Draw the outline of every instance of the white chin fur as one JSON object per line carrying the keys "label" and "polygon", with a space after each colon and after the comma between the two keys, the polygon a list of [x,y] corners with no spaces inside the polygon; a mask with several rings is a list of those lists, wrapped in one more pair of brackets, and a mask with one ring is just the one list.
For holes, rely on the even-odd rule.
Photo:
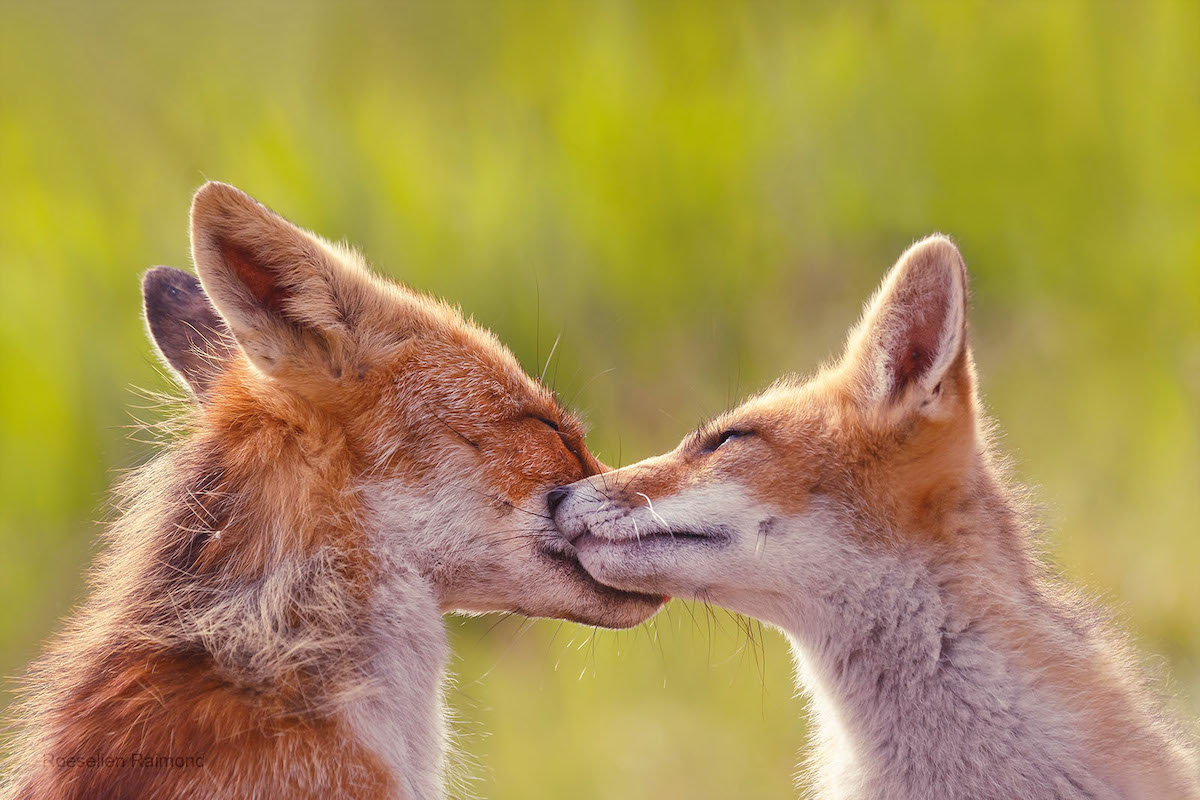
{"label": "white chin fur", "polygon": [[[666,549],[660,540],[637,543],[613,543],[590,537],[577,544],[578,559],[586,571],[599,582],[611,587],[627,591],[663,594],[673,594],[677,584],[671,580],[675,558]],[[673,585],[671,589],[664,588],[669,584]]]}
{"label": "white chin fur", "polygon": [[[644,505],[616,503],[596,486],[581,485],[569,501],[560,520],[568,533],[583,533],[574,541],[581,564],[598,582],[629,591],[692,597],[706,591],[744,547],[748,531],[755,531],[764,510],[747,501],[747,492],[734,484],[714,484],[690,488],[652,503],[647,497]],[[689,534],[709,537],[692,539]]]}

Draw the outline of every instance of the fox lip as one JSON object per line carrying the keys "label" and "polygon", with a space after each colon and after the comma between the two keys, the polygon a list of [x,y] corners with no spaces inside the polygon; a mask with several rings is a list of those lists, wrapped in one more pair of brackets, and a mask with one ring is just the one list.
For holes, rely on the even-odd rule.
{"label": "fox lip", "polygon": [[541,555],[551,561],[556,562],[570,569],[580,577],[599,589],[632,599],[648,602],[662,603],[661,596],[617,589],[598,582],[582,565],[572,546],[570,551],[558,548],[542,545],[536,549]]}
{"label": "fox lip", "polygon": [[613,537],[598,535],[589,528],[585,528],[569,540],[573,546],[594,542],[615,545],[639,545],[659,541],[673,541],[702,544],[724,544],[730,541],[732,537],[729,531],[720,527],[697,529],[685,529],[681,530],[667,529],[650,530],[633,536]]}

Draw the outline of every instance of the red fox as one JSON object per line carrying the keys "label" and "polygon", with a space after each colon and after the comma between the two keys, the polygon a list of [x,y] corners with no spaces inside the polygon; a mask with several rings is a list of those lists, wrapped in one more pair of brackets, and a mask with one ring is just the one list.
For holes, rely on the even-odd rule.
{"label": "red fox", "polygon": [[912,246],[890,272],[849,339],[843,358],[808,380],[788,378],[686,437],[674,451],[551,493],[556,522],[594,578],[622,590],[696,597],[761,619],[780,627],[792,641],[800,687],[812,698],[819,744],[811,780],[815,797],[863,800],[1170,799],[1200,797],[1194,755],[1143,688],[1128,651],[1093,611],[1051,577],[1039,561],[1021,493],[1010,486],[981,409],[966,324],[967,276],[959,251],[948,239],[936,235]]}
{"label": "red fox", "polygon": [[191,214],[192,255],[199,277],[163,267],[148,272],[143,285],[148,331],[166,362],[194,397],[185,435],[127,481],[90,597],[31,670],[11,735],[16,749],[6,765],[1,797],[26,800],[161,798],[440,798],[446,740],[440,687],[448,656],[443,612],[511,611],[619,628],[637,624],[658,610],[662,598],[607,588],[589,577],[551,524],[546,491],[603,469],[586,448],[580,423],[495,338],[449,306],[372,275],[358,255],[301,230],[227,184],[208,183],[195,194]]}

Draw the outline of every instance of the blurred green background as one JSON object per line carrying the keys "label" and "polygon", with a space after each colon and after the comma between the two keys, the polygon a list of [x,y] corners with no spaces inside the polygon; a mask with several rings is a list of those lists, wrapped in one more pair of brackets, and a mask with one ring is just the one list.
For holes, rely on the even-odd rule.
{"label": "blurred green background", "polygon": [[[205,177],[233,182],[307,228],[360,245],[379,268],[420,288],[459,301],[536,372],[561,333],[548,379],[593,422],[592,447],[610,462],[628,462],[668,448],[699,419],[789,370],[808,370],[834,351],[885,269],[911,240],[936,229],[957,237],[973,273],[974,334],[984,391],[1025,480],[1039,487],[1052,555],[1068,574],[1111,602],[1172,683],[1185,716],[1200,713],[1200,10],[1196,3],[832,4],[660,2],[212,3],[4,3],[0,44],[0,673],[15,676],[81,593],[109,483],[151,451],[127,426],[157,414],[131,386],[164,389],[139,321],[138,273],[154,263],[188,265],[188,198]],[[490,798],[790,798],[806,735],[787,650],[777,634],[678,601],[651,626],[617,635],[556,623],[455,619],[454,705],[470,792]]]}

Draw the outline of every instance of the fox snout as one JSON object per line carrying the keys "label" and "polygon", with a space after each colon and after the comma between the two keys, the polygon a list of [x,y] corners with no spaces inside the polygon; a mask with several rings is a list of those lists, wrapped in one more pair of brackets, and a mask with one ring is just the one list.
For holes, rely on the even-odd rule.
{"label": "fox snout", "polygon": [[570,496],[570,488],[566,486],[560,486],[552,489],[547,493],[546,498],[547,507],[550,515],[554,519],[559,506]]}
{"label": "fox snout", "polygon": [[558,534],[568,543],[574,546],[577,541],[588,529],[581,515],[571,513],[574,498],[577,502],[577,483],[551,489],[546,496],[547,504],[553,525]]}

